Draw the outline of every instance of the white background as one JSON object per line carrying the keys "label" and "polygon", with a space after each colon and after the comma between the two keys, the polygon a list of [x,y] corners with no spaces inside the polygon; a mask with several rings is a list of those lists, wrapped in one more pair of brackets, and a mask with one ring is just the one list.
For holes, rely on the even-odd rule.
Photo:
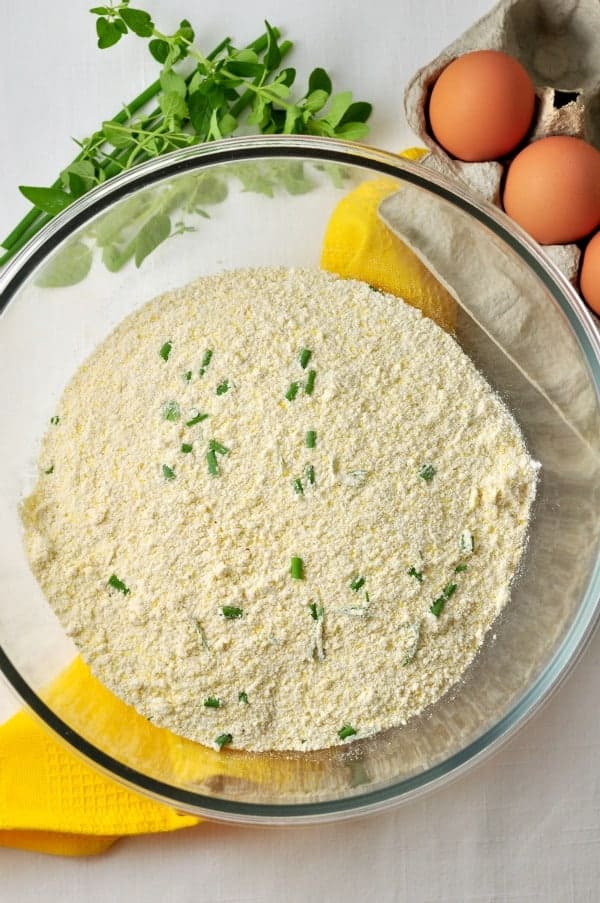
{"label": "white background", "polygon": [[[477,901],[593,902],[600,898],[600,725],[597,688],[600,684],[600,635],[596,636],[574,675],[531,724],[491,760],[446,789],[390,813],[365,820],[301,829],[246,829],[205,824],[179,834],[122,841],[102,858],[72,861],[0,849],[0,903],[127,901],[131,903],[240,903],[314,901],[391,901],[466,903]],[[68,136],[85,136],[156,77],[156,67],[140,39],[128,38],[104,53],[95,48],[94,24],[84,0],[4,0],[2,7],[2,52],[0,59],[0,231],[4,236],[28,207],[17,191],[17,184],[50,184],[75,153]],[[184,15],[192,20],[207,51],[228,33],[242,44],[260,34],[264,16],[298,42],[291,63],[306,75],[315,64],[328,68],[338,88],[350,88],[376,105],[370,142],[394,150],[413,142],[403,115],[403,90],[408,78],[488,8],[487,0],[368,0],[363,4],[338,0],[161,0],[144,1],[160,27],[169,32]],[[0,685],[0,705],[8,692]]]}

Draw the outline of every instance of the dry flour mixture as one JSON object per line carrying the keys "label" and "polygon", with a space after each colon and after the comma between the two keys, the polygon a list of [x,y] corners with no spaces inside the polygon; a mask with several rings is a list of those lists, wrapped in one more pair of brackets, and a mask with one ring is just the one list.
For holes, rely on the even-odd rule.
{"label": "dry flour mixture", "polygon": [[153,722],[203,744],[258,750],[308,750],[334,745],[399,725],[441,697],[461,677],[505,603],[523,549],[537,473],[513,418],[452,337],[397,298],[317,270],[255,269],[208,277],[151,301],[122,322],[84,363],[67,387],[42,444],[39,481],[22,508],[27,554],[48,600],[98,679]]}

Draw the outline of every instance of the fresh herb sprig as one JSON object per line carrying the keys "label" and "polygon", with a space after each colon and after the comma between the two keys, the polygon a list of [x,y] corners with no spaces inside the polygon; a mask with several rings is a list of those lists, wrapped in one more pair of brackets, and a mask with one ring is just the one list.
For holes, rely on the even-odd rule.
{"label": "fresh herb sprig", "polygon": [[[79,142],[80,152],[50,187],[20,186],[21,193],[35,206],[1,243],[7,252],[0,258],[2,266],[46,223],[88,191],[126,169],[170,151],[222,138],[250,128],[265,134],[308,134],[362,141],[367,136],[371,104],[354,100],[349,90],[334,94],[331,79],[323,67],[312,70],[305,93],[292,91],[296,76],[295,70],[281,64],[294,45],[289,41],[280,41],[280,31],[265,22],[265,32],[244,48],[235,48],[230,37],[226,37],[207,55],[196,46],[194,29],[186,18],[171,35],[158,30],[150,13],[130,5],[130,0],[93,7],[99,49],[106,50],[130,33],[148,41],[149,52],[161,68],[159,78],[88,138]],[[183,221],[171,223],[174,197],[168,193],[159,204],[141,204],[138,231],[119,247],[114,240],[108,245],[99,242],[108,269],[118,269],[134,256],[137,266],[165,238],[189,228]],[[69,264],[61,274],[57,255],[55,271],[45,276],[47,285],[70,284],[85,278],[93,260],[90,247],[78,240],[70,248]],[[156,97],[159,105],[148,112],[147,105]],[[297,193],[292,180],[287,183],[288,190]],[[271,192],[260,186],[253,189]]]}

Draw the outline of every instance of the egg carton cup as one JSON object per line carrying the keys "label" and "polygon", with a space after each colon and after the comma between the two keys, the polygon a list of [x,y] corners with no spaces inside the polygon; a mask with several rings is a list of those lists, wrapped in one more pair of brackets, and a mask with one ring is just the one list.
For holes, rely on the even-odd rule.
{"label": "egg carton cup", "polygon": [[[457,181],[488,201],[500,207],[500,193],[504,171],[509,160],[469,163],[454,159],[438,144],[429,129],[427,110],[430,91],[444,68],[455,58],[476,50],[501,50],[520,61],[532,79],[537,99],[534,119],[526,140],[526,144],[547,136],[567,135],[581,138],[600,149],[600,0],[501,0],[493,9],[413,76],[405,91],[405,109],[408,123],[430,151],[422,164],[447,177]],[[544,251],[576,287],[581,251],[577,244],[544,246]]]}

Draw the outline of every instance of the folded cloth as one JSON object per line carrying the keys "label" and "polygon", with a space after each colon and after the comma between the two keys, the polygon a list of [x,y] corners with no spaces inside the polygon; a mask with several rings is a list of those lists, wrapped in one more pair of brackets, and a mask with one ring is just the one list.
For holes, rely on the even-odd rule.
{"label": "folded cloth", "polygon": [[[179,812],[132,791],[95,770],[51,734],[44,725],[27,712],[20,712],[0,728],[0,845],[70,856],[83,856],[103,852],[122,836],[170,831],[196,825],[201,819]],[[137,757],[143,762],[145,748],[160,758],[173,778],[195,785],[225,777],[256,783],[276,777],[280,782],[293,780],[293,766],[283,762],[216,752],[156,728],[109,692],[78,658],[62,673],[44,695],[48,706],[61,712],[70,725],[85,732],[86,725],[103,720],[97,730],[110,746],[119,742],[119,737],[135,737]],[[385,228],[376,215],[379,202],[388,194],[398,189],[398,183],[388,177],[367,181],[341,199],[328,223],[322,251],[321,267],[345,277],[357,278],[404,298],[447,329],[454,328],[455,303],[413,253]],[[403,155],[417,160],[424,152],[413,148]]]}

